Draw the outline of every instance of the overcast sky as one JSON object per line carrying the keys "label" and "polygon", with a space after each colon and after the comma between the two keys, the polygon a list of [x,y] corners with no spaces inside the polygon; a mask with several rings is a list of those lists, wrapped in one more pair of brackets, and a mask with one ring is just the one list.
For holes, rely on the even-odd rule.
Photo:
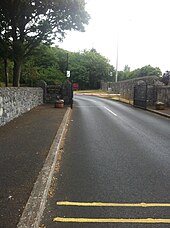
{"label": "overcast sky", "polygon": [[86,26],[86,32],[82,33],[73,31],[67,33],[66,39],[61,43],[59,45],[60,47],[70,51],[82,51],[80,50],[95,48],[100,53],[109,59],[112,65],[116,66],[117,46],[118,44],[118,70],[123,70],[125,65],[129,66],[131,70],[142,67],[149,64],[154,67],[159,67],[162,72],[170,69],[170,0],[86,0],[86,9],[91,16],[91,19],[88,26]]}

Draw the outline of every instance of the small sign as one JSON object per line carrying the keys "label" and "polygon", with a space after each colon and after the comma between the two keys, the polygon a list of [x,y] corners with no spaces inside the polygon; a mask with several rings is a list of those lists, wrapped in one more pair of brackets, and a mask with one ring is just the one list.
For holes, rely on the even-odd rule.
{"label": "small sign", "polygon": [[79,84],[77,83],[73,83],[73,90],[75,91],[79,89]]}
{"label": "small sign", "polygon": [[67,71],[67,76],[69,79],[70,75],[70,71]]}

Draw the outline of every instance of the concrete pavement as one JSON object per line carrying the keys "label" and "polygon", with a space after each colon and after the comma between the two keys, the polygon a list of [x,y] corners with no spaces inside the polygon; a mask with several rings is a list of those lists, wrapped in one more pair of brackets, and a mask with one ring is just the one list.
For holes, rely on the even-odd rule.
{"label": "concrete pavement", "polygon": [[151,108],[147,108],[147,110],[155,113],[161,115],[165,117],[170,118],[170,107],[165,107],[165,109],[163,110],[157,110],[153,107]]}
{"label": "concrete pavement", "polygon": [[[24,209],[28,208],[27,202],[30,196],[31,192],[34,197],[34,204],[32,204],[33,208],[25,214],[27,218],[26,222],[23,217],[19,227],[34,227],[34,222],[37,222],[43,208],[45,196],[46,196],[50,182],[50,178],[52,171],[57,154],[57,150],[59,150],[60,142],[66,126],[70,113],[71,113],[70,108],[57,109],[52,105],[45,104],[37,107],[10,122],[4,126],[0,127],[0,206],[0,228],[13,228],[17,226]],[[36,188],[39,191],[35,191]],[[28,224],[25,226],[25,222]]]}
{"label": "concrete pavement", "polygon": [[[45,202],[46,195],[48,191],[56,157],[56,152],[59,148],[61,139],[68,121],[71,112],[70,108],[57,109],[52,105],[41,105],[27,113],[16,119],[15,119],[4,126],[0,127],[0,206],[0,227],[4,228],[8,227],[9,228],[19,227],[38,227],[38,224]],[[152,109],[149,110],[170,118],[170,109],[158,111]],[[30,209],[30,205],[34,207]]]}

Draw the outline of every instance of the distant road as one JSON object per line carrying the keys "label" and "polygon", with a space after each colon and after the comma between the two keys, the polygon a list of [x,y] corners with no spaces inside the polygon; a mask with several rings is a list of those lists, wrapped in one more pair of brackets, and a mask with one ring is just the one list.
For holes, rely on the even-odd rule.
{"label": "distant road", "polygon": [[89,96],[75,96],[73,112],[71,121],[66,138],[60,170],[58,176],[57,187],[54,197],[48,202],[43,223],[48,227],[107,227],[170,227],[170,217],[170,120],[152,113],[126,105],[121,103]]}

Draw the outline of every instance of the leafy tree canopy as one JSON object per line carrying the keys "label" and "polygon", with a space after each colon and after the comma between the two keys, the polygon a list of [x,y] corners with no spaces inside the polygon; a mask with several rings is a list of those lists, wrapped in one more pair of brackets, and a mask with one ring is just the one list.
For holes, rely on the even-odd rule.
{"label": "leafy tree canopy", "polygon": [[49,83],[62,83],[66,78],[66,71],[67,69],[71,71],[71,81],[79,84],[79,89],[96,89],[100,87],[100,81],[103,80],[107,81],[111,78],[109,74],[112,71],[114,74],[114,67],[110,64],[108,60],[97,52],[93,50],[73,53],[56,47],[51,47],[43,44],[38,47],[34,50],[34,55],[30,56],[24,64],[22,75],[22,82],[30,85],[34,85],[38,79],[42,79]]}
{"label": "leafy tree canopy", "polygon": [[[60,69],[60,54],[62,49],[60,49],[41,44],[41,45],[34,50],[34,55],[33,55],[26,59],[25,63],[24,64],[22,73],[21,82],[32,86],[35,85],[37,80],[44,80],[48,83],[52,84],[61,83],[65,80],[65,72]],[[63,57],[65,57],[66,56],[64,50],[63,51]]]}
{"label": "leafy tree canopy", "polygon": [[162,74],[161,70],[159,69],[161,68],[155,67],[155,68],[149,65],[145,66],[141,68],[136,69],[132,71],[130,71],[130,68],[127,64],[124,69],[124,71],[121,71],[120,70],[118,78],[120,80],[118,81],[125,80],[133,78],[148,76],[156,76],[160,77]]}
{"label": "leafy tree canopy", "polygon": [[32,52],[32,50],[42,42],[50,43],[54,38],[58,37],[59,39],[63,39],[65,35],[65,31],[73,29],[80,31],[84,31],[84,25],[88,24],[89,16],[85,9],[85,0],[28,0],[4,0],[0,2],[0,43],[5,42],[10,50],[12,51],[12,58],[14,62],[14,80],[13,84],[17,86],[19,85],[20,75],[22,62],[24,58]]}
{"label": "leafy tree canopy", "polygon": [[146,66],[145,66],[139,69],[137,69],[133,71],[132,72],[132,76],[135,77],[151,76],[161,76],[162,74],[161,70],[157,67],[155,68],[149,65],[148,65]]}
{"label": "leafy tree canopy", "polygon": [[106,80],[104,81],[110,80],[110,74],[109,76],[110,71],[115,72],[114,67],[110,64],[108,59],[107,59],[99,53],[94,49],[90,50],[84,50],[84,52],[76,53],[72,53],[70,57],[70,68],[73,82],[78,82],[80,86],[81,89],[99,89],[101,80]]}

